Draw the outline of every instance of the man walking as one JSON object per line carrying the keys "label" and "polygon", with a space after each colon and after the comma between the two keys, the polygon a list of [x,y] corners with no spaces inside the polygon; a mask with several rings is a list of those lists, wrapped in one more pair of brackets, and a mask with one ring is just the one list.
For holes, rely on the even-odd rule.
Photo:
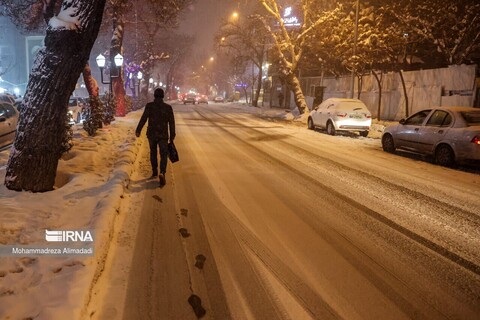
{"label": "man walking", "polygon": [[147,136],[150,147],[150,158],[152,169],[152,177],[156,177],[158,174],[157,145],[160,150],[160,174],[159,176],[160,186],[164,186],[166,184],[166,180],[165,176],[168,156],[168,141],[173,142],[175,135],[175,122],[172,106],[163,102],[164,90],[158,87],[154,92],[154,101],[146,104],[145,108],[136,130],[136,136],[139,137],[142,129],[148,119]]}

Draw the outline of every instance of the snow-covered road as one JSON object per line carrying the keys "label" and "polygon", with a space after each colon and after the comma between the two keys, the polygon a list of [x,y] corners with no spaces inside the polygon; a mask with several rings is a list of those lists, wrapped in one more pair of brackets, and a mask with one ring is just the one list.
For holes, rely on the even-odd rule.
{"label": "snow-covered road", "polygon": [[480,313],[480,176],[477,172],[444,168],[413,157],[383,153],[378,139],[332,136],[301,127],[258,118],[256,113],[223,105],[189,106],[174,105],[177,127],[176,143],[181,161],[169,166],[166,187],[157,189],[155,181],[149,180],[148,152],[145,140],[139,153],[123,209],[127,213],[116,226],[116,236],[110,261],[98,285],[97,300],[90,309],[97,318],[149,319],[166,318],[196,318],[188,301],[194,295],[199,298],[208,318],[261,319],[399,319],[418,318],[437,319],[450,318],[475,319]]}

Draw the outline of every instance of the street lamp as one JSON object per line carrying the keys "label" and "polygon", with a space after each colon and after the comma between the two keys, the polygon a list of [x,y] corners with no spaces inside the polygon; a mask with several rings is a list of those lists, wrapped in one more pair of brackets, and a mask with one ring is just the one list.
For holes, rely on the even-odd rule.
{"label": "street lamp", "polygon": [[114,62],[116,66],[117,67],[121,67],[123,63],[123,57],[119,52],[114,58]]}
{"label": "street lamp", "polygon": [[100,54],[96,57],[96,62],[98,67],[100,68],[104,68],[105,67],[106,59],[104,55]]}
{"label": "street lamp", "polygon": [[112,74],[112,70],[110,70],[110,76],[109,74],[110,80],[108,81],[104,80],[104,76],[103,73],[106,63],[106,57],[101,54],[99,54],[96,59],[97,66],[100,68],[101,76],[101,80],[102,84],[109,84],[110,86],[110,92],[112,95],[113,91],[112,83],[112,79],[120,77],[120,73],[118,69],[123,65],[123,57],[121,54],[117,54],[114,58],[115,69],[117,69],[117,74],[115,75]]}
{"label": "street lamp", "polygon": [[143,73],[140,71],[138,71],[137,76],[138,81],[137,86],[138,96],[140,96],[140,87],[143,76]]}

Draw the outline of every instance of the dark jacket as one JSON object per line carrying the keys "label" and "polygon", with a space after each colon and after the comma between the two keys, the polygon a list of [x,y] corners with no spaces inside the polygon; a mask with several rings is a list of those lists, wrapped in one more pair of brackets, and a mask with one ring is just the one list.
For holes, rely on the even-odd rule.
{"label": "dark jacket", "polygon": [[173,140],[175,137],[175,123],[173,111],[171,105],[164,103],[162,99],[156,98],[154,102],[147,103],[137,128],[135,133],[139,134],[148,119],[147,136],[149,139],[168,140],[169,136],[168,128],[170,131],[170,140]]}

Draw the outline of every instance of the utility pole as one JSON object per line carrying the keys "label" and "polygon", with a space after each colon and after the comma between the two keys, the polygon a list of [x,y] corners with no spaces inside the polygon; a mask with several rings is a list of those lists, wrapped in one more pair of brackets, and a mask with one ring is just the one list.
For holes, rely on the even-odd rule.
{"label": "utility pole", "polygon": [[[358,35],[358,30],[359,10],[359,0],[357,0],[356,3],[356,13],[355,22],[354,41],[353,54],[353,58],[355,58],[356,54]],[[351,79],[350,88],[350,98],[353,99],[354,97],[354,92],[355,72],[355,62],[354,60],[354,64],[352,67]]]}

